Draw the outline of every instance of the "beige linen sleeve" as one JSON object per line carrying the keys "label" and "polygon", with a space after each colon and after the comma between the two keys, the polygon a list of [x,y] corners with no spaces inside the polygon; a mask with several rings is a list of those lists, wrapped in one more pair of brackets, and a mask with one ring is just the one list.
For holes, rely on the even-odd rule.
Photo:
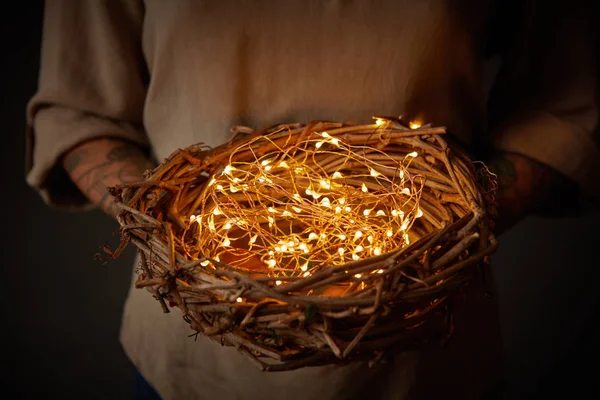
{"label": "beige linen sleeve", "polygon": [[61,164],[61,158],[68,150],[86,141],[101,137],[112,137],[133,142],[147,149],[148,142],[142,127],[143,108],[146,94],[145,67],[141,46],[143,7],[137,0],[48,0],[45,4],[38,88],[27,105],[26,146],[26,178],[29,185],[39,192],[45,202],[54,207],[65,209],[81,209],[90,208],[91,204],[70,179]]}
{"label": "beige linen sleeve", "polygon": [[592,18],[593,13],[585,6],[586,1],[573,0],[567,8],[560,2],[529,1],[521,26],[504,56],[503,64],[490,96],[490,120],[496,149],[520,154],[552,168],[578,184],[581,193],[594,204],[600,204],[600,166],[599,135],[598,62],[597,31]]}

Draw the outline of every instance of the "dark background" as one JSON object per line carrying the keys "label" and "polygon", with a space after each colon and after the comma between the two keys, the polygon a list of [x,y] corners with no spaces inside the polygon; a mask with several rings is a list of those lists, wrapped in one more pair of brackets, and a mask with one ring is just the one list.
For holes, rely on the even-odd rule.
{"label": "dark background", "polygon": [[[121,258],[104,266],[92,259],[105,242],[116,243],[116,224],[98,212],[72,214],[55,211],[45,206],[37,194],[26,185],[24,173],[24,127],[26,102],[36,89],[41,29],[42,1],[19,2],[21,9],[4,14],[1,36],[2,102],[2,172],[0,184],[2,202],[2,262],[0,290],[2,297],[1,329],[2,364],[0,393],[8,398],[58,397],[96,399],[127,399],[132,397],[133,368],[120,347],[118,336],[122,307],[130,281],[133,257],[131,249]],[[582,218],[558,220],[530,218],[500,238],[500,250],[493,258],[495,278],[497,282],[507,362],[507,387],[505,398],[540,398],[552,394],[573,397],[596,397],[599,392],[598,363],[600,330],[598,326],[599,308],[600,263],[598,259],[600,212],[594,211]]]}

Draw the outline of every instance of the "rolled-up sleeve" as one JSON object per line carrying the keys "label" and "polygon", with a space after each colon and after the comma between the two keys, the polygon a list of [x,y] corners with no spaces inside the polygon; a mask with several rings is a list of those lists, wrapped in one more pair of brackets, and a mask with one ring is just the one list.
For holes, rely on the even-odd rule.
{"label": "rolled-up sleeve", "polygon": [[490,113],[496,149],[520,154],[550,167],[577,183],[581,193],[595,204],[600,204],[600,174],[598,78],[598,51],[596,37],[597,33],[591,12],[584,7],[586,1],[575,1],[566,8],[555,6],[547,2],[528,2],[538,6],[528,8],[525,13],[521,30],[505,54],[503,64],[490,99]]}
{"label": "rolled-up sleeve", "polygon": [[145,65],[141,48],[143,9],[141,3],[135,0],[52,0],[45,3],[38,89],[27,104],[26,147],[26,178],[29,185],[39,192],[44,201],[51,206],[64,209],[83,209],[91,207],[89,202],[70,179],[62,166],[61,159],[64,154],[74,147],[86,141],[102,137],[113,137],[132,142],[148,149],[148,141],[142,126],[144,101],[146,96]]}

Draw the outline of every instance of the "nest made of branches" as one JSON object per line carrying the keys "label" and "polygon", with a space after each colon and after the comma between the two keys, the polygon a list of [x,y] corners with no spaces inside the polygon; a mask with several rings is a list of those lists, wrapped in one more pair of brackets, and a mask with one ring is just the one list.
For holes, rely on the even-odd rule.
{"label": "nest made of branches", "polygon": [[[147,172],[144,181],[111,188],[120,210],[121,245],[110,256],[117,257],[130,242],[137,247],[141,260],[136,286],[151,292],[167,313],[170,307],[178,307],[194,332],[210,337],[223,345],[235,346],[263,371],[281,371],[326,364],[344,364],[361,360],[378,360],[397,351],[419,349],[444,343],[452,333],[452,311],[454,300],[498,246],[491,229],[490,210],[493,204],[493,191],[483,185],[492,181],[490,174],[482,174],[467,156],[450,147],[444,138],[445,128],[426,126],[412,129],[391,118],[380,118],[376,123],[364,125],[323,121],[300,124],[276,125],[260,131],[244,127],[233,127],[234,135],[228,143],[212,149],[200,144],[176,151],[153,170]],[[276,271],[262,264],[264,271],[246,267],[239,257],[226,258],[223,250],[225,238],[211,222],[197,220],[200,215],[211,215],[207,209],[216,199],[206,194],[234,163],[240,169],[260,168],[254,161],[288,158],[314,167],[327,176],[355,173],[358,166],[348,161],[348,155],[332,144],[361,148],[361,160],[377,162],[377,176],[367,176],[360,182],[350,180],[349,187],[377,192],[375,182],[393,184],[398,178],[398,167],[408,155],[415,154],[404,171],[418,196],[403,202],[420,217],[413,218],[409,230],[381,251],[346,261],[342,252],[337,263],[326,257],[308,271],[292,265],[291,272]],[[238,197],[233,203],[234,194],[229,193],[225,204],[235,204],[235,210],[250,215],[262,212],[251,198]],[[258,226],[239,223],[238,236],[247,240]],[[271,214],[270,227],[290,220],[280,212]],[[311,157],[306,157],[307,144],[320,142]],[[300,217],[290,224],[292,231],[304,222]],[[309,193],[306,184],[294,193]],[[236,249],[238,255],[245,253],[247,249]]]}

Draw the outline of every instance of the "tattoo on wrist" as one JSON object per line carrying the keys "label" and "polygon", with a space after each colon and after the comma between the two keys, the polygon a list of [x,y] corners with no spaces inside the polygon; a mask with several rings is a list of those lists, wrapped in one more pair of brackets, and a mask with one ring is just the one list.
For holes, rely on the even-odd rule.
{"label": "tattoo on wrist", "polygon": [[501,214],[512,215],[534,213],[546,213],[553,214],[560,210],[572,207],[572,202],[577,201],[578,195],[578,189],[576,184],[558,172],[547,166],[520,155],[507,153],[499,155],[489,162],[488,167],[490,171],[497,175],[498,190],[496,197]]}
{"label": "tattoo on wrist", "polygon": [[122,145],[115,147],[109,151],[106,158],[110,161],[117,162],[122,161],[133,158],[137,158],[140,156],[140,152],[138,148],[133,146],[129,144],[122,144]]}
{"label": "tattoo on wrist", "polygon": [[108,186],[113,186],[124,183],[130,183],[143,179],[143,173],[153,166],[151,162],[137,146],[127,143],[123,143],[109,148],[103,147],[100,152],[105,152],[103,156],[85,148],[77,149],[66,156],[63,164],[65,169],[78,187],[90,200],[98,205],[107,213],[111,215],[116,215],[116,209],[113,199],[108,190]]}
{"label": "tattoo on wrist", "polygon": [[505,190],[510,188],[515,185],[519,178],[514,162],[507,158],[503,156],[498,156],[487,165],[489,170],[496,175],[497,179],[498,188],[501,190]]}
{"label": "tattoo on wrist", "polygon": [[73,173],[74,170],[81,164],[84,157],[84,150],[78,152],[74,152],[68,155],[65,159],[64,163],[64,167],[69,173]]}

